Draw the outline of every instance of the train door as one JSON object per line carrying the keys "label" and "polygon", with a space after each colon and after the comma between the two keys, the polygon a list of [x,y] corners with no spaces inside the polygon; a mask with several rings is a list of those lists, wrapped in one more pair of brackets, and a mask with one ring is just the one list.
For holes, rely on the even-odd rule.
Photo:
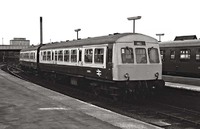
{"label": "train door", "polygon": [[83,52],[82,48],[79,48],[78,51],[78,66],[82,66],[83,64],[83,60],[82,56],[83,56],[82,52]]}

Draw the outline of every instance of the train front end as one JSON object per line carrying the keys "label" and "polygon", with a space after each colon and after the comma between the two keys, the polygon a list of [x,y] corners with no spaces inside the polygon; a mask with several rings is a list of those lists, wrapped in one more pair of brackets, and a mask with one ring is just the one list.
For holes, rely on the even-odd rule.
{"label": "train front end", "polygon": [[143,94],[148,93],[152,93],[157,90],[162,88],[164,86],[164,82],[162,79],[162,64],[161,60],[160,55],[159,45],[157,40],[151,37],[145,35],[139,34],[132,34],[130,35],[124,36],[117,40],[113,47],[113,80],[120,86],[124,87],[127,91],[132,92],[138,94],[142,93]]}

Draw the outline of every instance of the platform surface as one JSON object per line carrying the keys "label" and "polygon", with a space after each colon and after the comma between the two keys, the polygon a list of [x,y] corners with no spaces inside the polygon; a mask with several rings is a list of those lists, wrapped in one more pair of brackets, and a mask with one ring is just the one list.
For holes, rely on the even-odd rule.
{"label": "platform surface", "polygon": [[198,78],[185,77],[175,76],[163,75],[163,78],[165,82],[165,86],[175,88],[188,90],[193,91],[200,92],[200,79]]}
{"label": "platform surface", "polygon": [[32,83],[19,79],[0,70],[0,129],[121,129],[161,129],[161,128],[138,120],[127,117],[105,109],[81,101],[59,93],[53,91],[42,87]]}

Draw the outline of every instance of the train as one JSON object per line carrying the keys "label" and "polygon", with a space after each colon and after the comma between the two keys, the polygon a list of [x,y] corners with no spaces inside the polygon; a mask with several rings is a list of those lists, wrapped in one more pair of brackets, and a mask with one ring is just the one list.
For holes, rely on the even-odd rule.
{"label": "train", "polygon": [[83,39],[61,42],[43,44],[43,45],[34,46],[24,49],[20,50],[20,59],[19,59],[21,68],[26,71],[37,71],[37,73],[42,74],[47,77],[61,78],[66,81],[73,86],[80,86],[83,88],[86,86],[93,91],[98,95],[103,93],[110,96],[115,96],[120,97],[125,95],[132,96],[140,96],[147,95],[158,92],[159,90],[163,88],[165,84],[162,78],[162,63],[160,53],[159,45],[158,41],[154,38],[143,34],[137,33],[116,33],[98,37],[90,37]]}
{"label": "train", "polygon": [[196,35],[190,35],[186,36],[176,36],[176,38],[172,41],[159,42],[161,56],[163,67],[163,74],[174,75],[184,76],[193,77],[200,77],[200,39],[197,39]]}

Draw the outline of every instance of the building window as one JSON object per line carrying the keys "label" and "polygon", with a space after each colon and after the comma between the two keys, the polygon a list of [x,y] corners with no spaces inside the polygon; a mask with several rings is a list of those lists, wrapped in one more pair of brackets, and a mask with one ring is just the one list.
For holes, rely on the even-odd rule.
{"label": "building window", "polygon": [[87,63],[92,63],[93,59],[93,49],[85,49],[85,56],[84,61]]}
{"label": "building window", "polygon": [[71,62],[77,62],[77,50],[71,50]]}
{"label": "building window", "polygon": [[170,59],[173,60],[175,59],[175,51],[170,51]]}
{"label": "building window", "polygon": [[190,59],[190,55],[191,51],[188,49],[186,50],[180,50],[180,59],[186,59],[186,60]]}
{"label": "building window", "polygon": [[133,49],[134,48],[125,47],[127,48],[121,48],[121,51],[122,63],[134,63]]}
{"label": "building window", "polygon": [[69,62],[70,52],[69,50],[64,50],[64,60],[65,62]]}
{"label": "building window", "polygon": [[139,63],[147,63],[147,59],[146,52],[145,48],[137,48],[135,49],[136,55],[136,62]]}
{"label": "building window", "polygon": [[95,49],[94,58],[94,62],[97,63],[103,64],[104,62],[104,49],[102,48],[97,48]]}

